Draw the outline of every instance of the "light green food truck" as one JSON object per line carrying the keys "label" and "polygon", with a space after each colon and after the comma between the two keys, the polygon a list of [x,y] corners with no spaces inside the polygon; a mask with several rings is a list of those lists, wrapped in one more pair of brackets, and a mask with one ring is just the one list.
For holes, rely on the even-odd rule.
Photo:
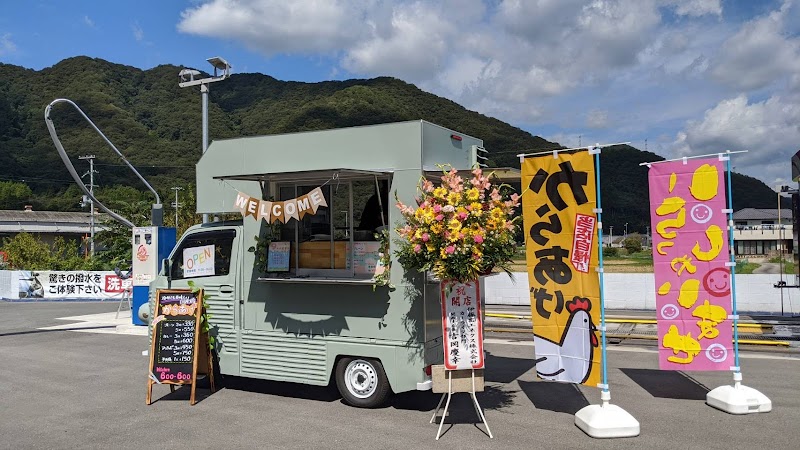
{"label": "light green food truck", "polygon": [[[441,174],[439,165],[446,164],[460,170],[469,170],[477,163],[483,148],[483,141],[421,120],[370,126],[214,141],[197,164],[197,212],[214,215],[243,212],[237,198],[250,197],[271,206],[291,199],[308,199],[318,187],[326,205],[304,215],[273,223],[252,213],[236,221],[220,221],[194,226],[183,235],[151,287],[151,305],[156,289],[189,287],[189,282],[205,290],[221,374],[317,385],[335,382],[346,403],[362,408],[381,405],[391,393],[431,389],[430,365],[443,363],[441,315],[438,283],[428,282],[417,272],[405,272],[393,256],[390,272],[391,287],[375,285],[377,250],[376,231],[391,229],[391,241],[397,237],[393,230],[401,220],[394,197],[413,205],[420,177]],[[198,276],[195,269],[184,271],[185,252],[214,245],[213,268]],[[274,245],[267,270],[263,270],[266,248],[256,242],[269,234]]]}

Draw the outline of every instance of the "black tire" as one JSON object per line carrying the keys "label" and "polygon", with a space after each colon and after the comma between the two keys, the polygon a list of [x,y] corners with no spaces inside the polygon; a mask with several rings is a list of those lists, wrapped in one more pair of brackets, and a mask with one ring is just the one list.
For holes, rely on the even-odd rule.
{"label": "black tire", "polygon": [[363,408],[374,408],[383,405],[391,393],[391,389],[382,364],[377,359],[344,357],[338,361],[335,370],[336,385],[345,402],[351,406]]}

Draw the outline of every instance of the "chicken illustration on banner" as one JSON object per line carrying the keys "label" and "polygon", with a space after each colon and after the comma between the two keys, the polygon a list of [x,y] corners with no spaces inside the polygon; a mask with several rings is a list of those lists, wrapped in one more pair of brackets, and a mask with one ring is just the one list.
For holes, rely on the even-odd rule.
{"label": "chicken illustration on banner", "polygon": [[722,177],[724,170],[718,157],[653,164],[649,171],[649,179],[652,225],[655,232],[653,237],[657,316],[659,340],[659,365],[662,370],[727,370],[733,365],[732,326],[728,317],[731,310],[730,270],[726,265],[729,255],[728,241],[725,237],[726,223],[726,201]]}
{"label": "chicken illustration on banner", "polygon": [[600,310],[598,266],[597,244],[598,226],[596,213],[596,191],[593,158],[586,150],[527,158],[522,161],[523,209],[527,267],[530,290],[537,373],[542,379],[596,386],[600,379],[601,356],[596,325],[599,321]]}

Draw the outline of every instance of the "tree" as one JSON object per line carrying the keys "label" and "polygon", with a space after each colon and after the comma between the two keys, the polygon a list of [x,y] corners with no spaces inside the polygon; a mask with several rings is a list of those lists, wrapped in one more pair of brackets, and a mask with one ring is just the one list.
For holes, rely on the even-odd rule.
{"label": "tree", "polygon": [[14,269],[35,270],[50,270],[52,261],[50,246],[28,233],[23,232],[16,235],[12,238],[6,238],[3,243],[3,249],[7,254],[9,266]]}
{"label": "tree", "polygon": [[21,210],[26,203],[30,201],[33,196],[33,193],[28,184],[10,181],[0,181],[0,209],[17,210]]}
{"label": "tree", "polygon": [[622,241],[622,246],[627,250],[628,254],[638,253],[642,251],[642,236],[637,234],[633,234],[628,236],[627,238]]}

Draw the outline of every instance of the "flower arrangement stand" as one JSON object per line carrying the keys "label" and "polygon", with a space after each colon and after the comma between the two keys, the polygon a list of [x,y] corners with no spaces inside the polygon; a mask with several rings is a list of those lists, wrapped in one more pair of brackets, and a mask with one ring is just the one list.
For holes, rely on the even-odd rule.
{"label": "flower arrangement stand", "polygon": [[489,437],[493,438],[488,423],[476,397],[476,382],[475,369],[469,369],[470,374],[471,388],[467,391],[458,388],[463,386],[463,382],[460,386],[457,379],[457,386],[453,386],[453,370],[445,370],[448,382],[447,392],[443,393],[429,423],[434,423],[435,419],[440,411],[443,402],[445,402],[444,411],[443,409],[436,437],[437,442],[439,440],[444,422],[448,412],[452,394],[458,392],[467,392],[471,395],[473,406],[475,410],[485,427]]}

